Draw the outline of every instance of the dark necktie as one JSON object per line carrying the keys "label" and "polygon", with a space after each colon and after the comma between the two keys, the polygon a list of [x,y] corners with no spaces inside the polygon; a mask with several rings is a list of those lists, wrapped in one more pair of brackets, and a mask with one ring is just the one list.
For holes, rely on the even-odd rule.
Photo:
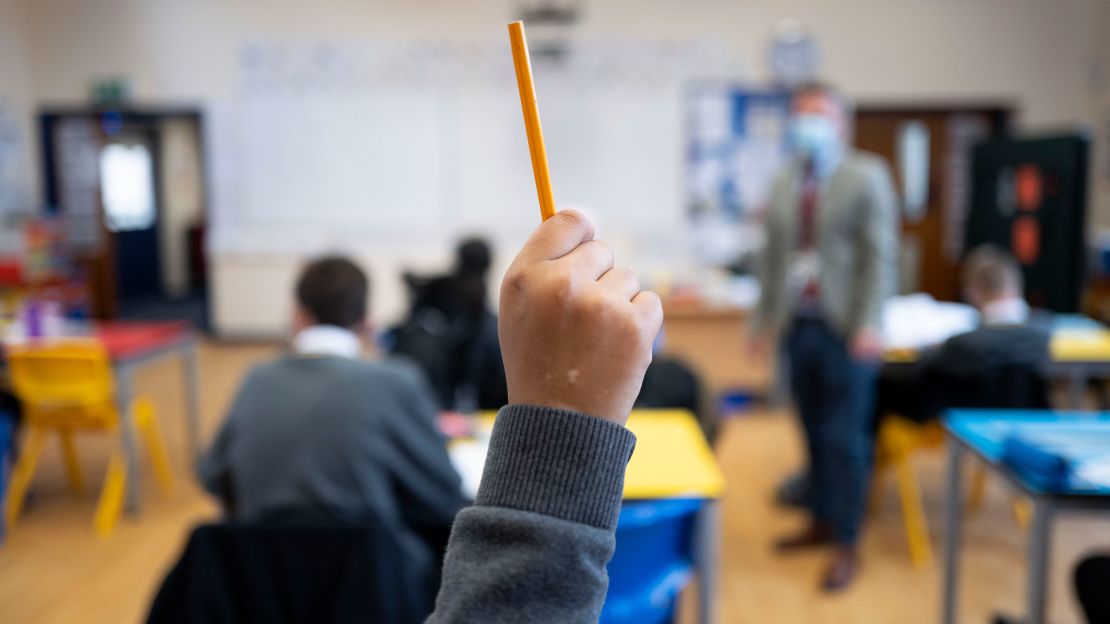
{"label": "dark necktie", "polygon": [[[815,254],[817,241],[817,214],[820,192],[820,184],[817,177],[811,167],[807,167],[806,175],[803,182],[800,204],[798,246],[799,251],[806,254]],[[815,275],[810,275],[804,286],[802,293],[802,304],[811,304],[816,300],[819,293],[819,283]]]}

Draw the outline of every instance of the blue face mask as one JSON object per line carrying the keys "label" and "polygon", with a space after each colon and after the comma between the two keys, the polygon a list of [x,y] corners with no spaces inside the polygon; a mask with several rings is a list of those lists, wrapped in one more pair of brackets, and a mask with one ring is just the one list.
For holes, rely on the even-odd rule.
{"label": "blue face mask", "polygon": [[831,119],[821,115],[804,113],[796,115],[791,119],[788,131],[788,139],[791,146],[797,155],[812,162],[816,167],[821,168],[828,165],[838,155],[840,148],[840,139],[836,128]]}

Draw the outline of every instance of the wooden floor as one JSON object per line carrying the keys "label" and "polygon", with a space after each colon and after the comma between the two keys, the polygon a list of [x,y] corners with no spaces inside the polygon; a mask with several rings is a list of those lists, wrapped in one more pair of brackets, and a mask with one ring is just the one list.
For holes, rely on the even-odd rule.
{"label": "wooden floor", "polygon": [[[176,363],[164,361],[139,374],[137,387],[156,400],[181,476],[176,492],[167,498],[158,493],[148,475],[143,484],[143,511],[126,520],[108,541],[97,540],[90,527],[96,492],[77,497],[66,489],[55,448],[49,449],[25,515],[0,549],[0,623],[121,623],[141,621],[153,590],[177,556],[190,525],[215,517],[216,509],[187,476],[183,432],[182,395]],[[893,489],[889,487],[880,513],[871,520],[864,540],[865,568],[862,579],[847,593],[833,597],[821,596],[814,587],[823,562],[822,552],[782,558],[770,552],[772,538],[801,525],[801,516],[775,508],[770,502],[775,484],[799,465],[799,447],[791,416],[782,412],[757,412],[728,421],[717,449],[730,486],[725,500],[719,618],[720,623],[846,623],[909,624],[938,622],[939,578],[936,565],[917,571],[909,565]],[[994,483],[984,510],[967,524],[962,622],[984,623],[997,610],[1020,613],[1024,571],[1023,538],[1009,512],[1006,493]],[[1080,622],[1066,583],[1071,565],[1087,548],[1110,544],[1110,521],[1091,517],[1065,519],[1057,525],[1051,605],[1053,623]],[[204,430],[210,436],[246,367],[275,353],[271,347],[205,345],[201,351]],[[939,544],[942,456],[922,457],[920,464],[934,540]],[[100,479],[107,457],[107,441],[90,438],[77,441],[87,471]]]}

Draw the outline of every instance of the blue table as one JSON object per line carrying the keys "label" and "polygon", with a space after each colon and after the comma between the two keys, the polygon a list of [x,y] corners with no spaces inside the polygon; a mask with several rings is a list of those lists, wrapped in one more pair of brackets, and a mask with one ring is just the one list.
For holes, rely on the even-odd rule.
{"label": "blue table", "polygon": [[1056,412],[1045,410],[952,410],[947,415],[945,426],[950,438],[947,478],[946,510],[947,522],[943,592],[943,623],[954,624],[957,620],[959,555],[961,548],[963,507],[962,474],[964,456],[968,451],[1032,500],[1034,510],[1033,523],[1028,540],[1027,621],[1031,624],[1044,624],[1046,609],[1046,573],[1050,556],[1051,526],[1057,512],[1071,510],[1110,511],[1110,491],[1091,489],[1059,492],[1047,491],[1003,462],[1003,448],[1005,439],[1014,433],[1031,440],[1054,438],[1057,442],[1081,431],[1097,435],[1110,435],[1110,413],[1074,412]]}

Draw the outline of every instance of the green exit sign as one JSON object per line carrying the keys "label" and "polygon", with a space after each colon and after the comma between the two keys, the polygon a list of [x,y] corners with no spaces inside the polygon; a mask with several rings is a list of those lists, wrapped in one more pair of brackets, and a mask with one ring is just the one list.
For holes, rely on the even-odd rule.
{"label": "green exit sign", "polygon": [[131,95],[130,81],[121,77],[95,78],[90,84],[89,95],[93,104],[104,106],[111,106],[123,104],[129,100]]}

